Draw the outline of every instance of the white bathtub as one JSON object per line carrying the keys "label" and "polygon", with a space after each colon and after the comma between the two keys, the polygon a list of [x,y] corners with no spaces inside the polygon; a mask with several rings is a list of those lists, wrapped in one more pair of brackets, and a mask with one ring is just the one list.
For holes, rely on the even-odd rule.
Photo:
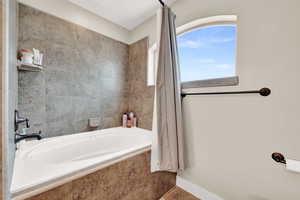
{"label": "white bathtub", "polygon": [[105,167],[143,152],[150,150],[151,146],[151,131],[138,128],[133,128],[129,129],[120,127],[72,135],[43,139],[39,141],[32,141],[22,143],[16,153],[14,171],[11,189],[14,199],[23,199],[55,187],[98,170]]}

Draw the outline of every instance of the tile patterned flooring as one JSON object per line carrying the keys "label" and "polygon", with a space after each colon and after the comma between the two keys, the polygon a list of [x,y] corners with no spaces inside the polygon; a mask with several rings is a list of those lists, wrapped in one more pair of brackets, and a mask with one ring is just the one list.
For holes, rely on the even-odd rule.
{"label": "tile patterned flooring", "polygon": [[195,197],[191,194],[178,187],[175,187],[173,188],[163,196],[160,200],[201,200]]}

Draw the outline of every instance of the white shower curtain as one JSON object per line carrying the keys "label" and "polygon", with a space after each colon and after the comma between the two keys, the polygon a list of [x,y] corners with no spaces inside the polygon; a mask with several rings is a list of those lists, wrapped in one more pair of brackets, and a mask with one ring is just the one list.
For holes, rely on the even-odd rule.
{"label": "white shower curtain", "polygon": [[158,39],[158,47],[159,53],[157,69],[157,75],[155,95],[153,126],[153,136],[151,168],[152,171],[166,171],[177,172],[184,169],[183,148],[183,134],[182,123],[181,100],[181,93],[180,78],[178,58],[178,53],[176,37],[175,16],[171,9],[165,6],[158,14],[158,24],[160,25]]}

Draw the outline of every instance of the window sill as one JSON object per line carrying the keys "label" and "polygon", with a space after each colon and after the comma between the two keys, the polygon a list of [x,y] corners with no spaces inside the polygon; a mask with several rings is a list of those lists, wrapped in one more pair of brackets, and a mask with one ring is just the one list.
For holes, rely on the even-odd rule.
{"label": "window sill", "polygon": [[191,81],[187,82],[183,82],[181,83],[182,89],[196,88],[213,87],[230,86],[235,86],[239,84],[239,80],[238,76],[233,76],[235,77],[229,77],[213,79],[201,80]]}

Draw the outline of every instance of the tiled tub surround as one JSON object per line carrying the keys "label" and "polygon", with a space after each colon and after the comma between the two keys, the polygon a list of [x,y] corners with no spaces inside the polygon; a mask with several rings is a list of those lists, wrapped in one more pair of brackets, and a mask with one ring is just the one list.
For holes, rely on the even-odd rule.
{"label": "tiled tub surround", "polygon": [[31,131],[35,131],[42,130],[43,136],[50,137],[88,131],[88,119],[94,117],[100,117],[100,128],[114,127],[119,126],[122,113],[127,111],[127,91],[128,86],[127,82],[128,52],[129,46],[122,43],[111,39],[77,25],[65,21],[21,4],[19,4],[19,48],[36,48],[41,50],[45,54],[45,58],[44,62],[45,68],[42,72],[19,72],[19,109],[22,116],[25,116],[31,120]]}
{"label": "tiled tub surround", "polygon": [[176,178],[175,174],[166,172],[150,173],[150,151],[140,154],[102,169],[83,177],[69,182],[50,190],[26,199],[31,200],[157,200],[173,187],[175,186]]}
{"label": "tiled tub surround", "polygon": [[150,173],[150,152],[152,137],[152,132],[148,130],[137,128],[125,128],[119,127],[83,133],[49,138],[38,141],[27,141],[19,144],[15,161],[13,181],[11,188],[14,200],[32,199],[51,200],[80,199],[84,200],[89,199],[94,200],[98,199],[113,200],[157,200],[176,184],[176,174],[166,172]]}
{"label": "tiled tub surround", "polygon": [[[39,48],[45,55],[44,65],[46,69],[41,72],[19,72],[19,110],[22,115],[31,119],[31,131],[43,130],[43,137],[50,137],[61,136],[66,137],[70,134],[84,132],[90,130],[87,126],[89,117],[101,117],[99,129],[119,126],[122,113],[126,111],[133,111],[137,114],[139,127],[151,129],[152,123],[154,87],[147,87],[147,54],[148,40],[144,39],[129,46],[113,40],[99,34],[23,5],[19,5],[19,48]],[[71,176],[58,184],[64,184],[44,193],[54,185],[44,184],[48,187],[42,187],[35,190],[43,193],[29,199],[73,200],[78,199],[133,200],[137,199],[150,200],[157,200],[171,188],[175,185],[175,174],[167,173],[150,173],[150,151],[128,159],[99,170],[83,177],[84,173],[92,173],[89,169],[77,176]],[[126,156],[119,159],[125,159]]]}
{"label": "tiled tub surround", "polygon": [[21,197],[36,193],[63,183],[75,178],[79,176],[83,176],[87,174],[116,162],[146,151],[150,150],[151,144],[151,131],[138,128],[125,128],[119,127],[78,134],[48,138],[40,141],[35,141],[20,143],[19,148],[16,153],[13,180],[11,190],[14,196]]}
{"label": "tiled tub surround", "polygon": [[147,86],[147,57],[148,39],[143,39],[129,46],[111,39],[89,30],[36,10],[25,5],[19,4],[19,48],[39,48],[45,55],[45,70],[41,72],[19,72],[19,109],[21,114],[31,120],[31,131],[42,130],[44,137],[50,137],[88,131],[88,118],[95,117],[100,117],[100,128],[119,126],[122,113],[126,111],[133,111],[137,114],[139,128],[152,129],[152,122],[154,91],[154,87]]}
{"label": "tiled tub surround", "polygon": [[129,110],[134,110],[139,120],[138,124],[139,127],[151,130],[152,128],[153,109],[154,97],[154,86],[147,86],[147,63],[148,43],[148,39],[143,39],[129,46],[129,60],[128,79],[129,89],[128,106]]}

